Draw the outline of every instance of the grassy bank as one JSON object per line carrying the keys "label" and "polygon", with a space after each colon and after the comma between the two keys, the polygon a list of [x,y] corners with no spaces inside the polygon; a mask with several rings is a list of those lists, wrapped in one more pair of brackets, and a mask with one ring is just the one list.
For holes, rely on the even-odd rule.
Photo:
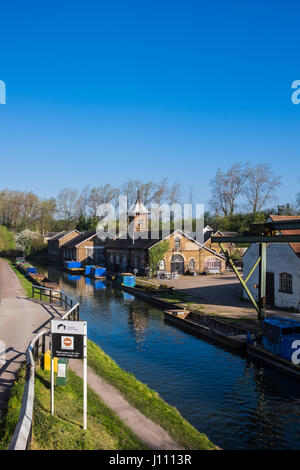
{"label": "grassy bank", "polygon": [[11,389],[9,400],[7,405],[7,409],[5,417],[0,421],[0,450],[7,449],[13,434],[15,428],[18,421],[21,405],[25,382],[26,374],[26,368],[24,364],[20,370],[14,385]]}
{"label": "grassy bank", "polygon": [[203,449],[207,450],[215,448],[214,444],[208,439],[206,435],[200,433],[189,423],[185,420],[175,408],[169,405],[153,390],[136,379],[133,374],[128,373],[122,369],[92,341],[88,341],[88,363],[101,377],[119,390],[129,402],[150,419],[163,427],[177,442],[181,444],[187,449]]}
{"label": "grassy bank", "polygon": [[11,260],[7,259],[6,260],[10,266],[16,274],[19,279],[20,282],[26,293],[27,298],[28,297],[31,297],[32,293],[32,284],[14,265]]}
{"label": "grassy bank", "polygon": [[99,449],[114,450],[141,450],[147,448],[132,432],[100,399],[92,390],[88,387],[88,428],[84,431],[82,427],[82,405],[83,401],[82,390],[82,379],[69,369],[68,383],[64,386],[60,386],[55,389],[55,413],[52,417],[50,410],[50,373],[39,369],[36,374],[35,385],[34,419],[33,436],[31,449],[67,450],[95,450]]}

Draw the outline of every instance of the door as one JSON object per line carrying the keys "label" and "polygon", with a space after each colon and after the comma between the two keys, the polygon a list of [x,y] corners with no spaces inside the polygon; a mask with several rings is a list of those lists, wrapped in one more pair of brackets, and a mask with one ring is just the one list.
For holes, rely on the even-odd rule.
{"label": "door", "polygon": [[171,272],[173,272],[177,271],[179,275],[184,273],[184,260],[182,256],[180,255],[173,255],[171,261]]}
{"label": "door", "polygon": [[266,301],[267,305],[272,306],[274,306],[275,299],[274,298],[274,273],[268,272],[266,274]]}

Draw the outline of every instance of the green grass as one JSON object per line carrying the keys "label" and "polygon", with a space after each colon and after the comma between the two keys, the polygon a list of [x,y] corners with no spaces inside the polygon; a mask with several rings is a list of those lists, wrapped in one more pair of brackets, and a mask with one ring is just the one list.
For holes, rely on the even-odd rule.
{"label": "green grass", "polygon": [[0,450],[7,449],[13,434],[15,428],[18,421],[21,405],[25,382],[26,374],[26,367],[27,366],[23,365],[20,370],[18,374],[17,378],[11,390],[6,412],[5,416],[0,422]]}
{"label": "green grass", "polygon": [[[129,402],[146,416],[166,430],[177,442],[187,449],[205,449],[207,450],[216,448],[206,435],[200,433],[189,423],[185,420],[175,408],[169,405],[153,390],[136,379],[133,374],[128,373],[122,369],[107,355],[96,344],[89,340],[88,343],[88,364],[105,380],[118,389]],[[200,403],[199,406],[205,406],[205,404]]]}
{"label": "green grass", "polygon": [[34,422],[31,449],[36,450],[128,450],[142,450],[148,448],[132,432],[100,399],[92,390],[88,387],[88,426],[86,431],[82,430],[82,422],[83,418],[82,411],[83,399],[82,392],[82,379],[69,369],[67,385],[55,387],[55,412],[53,417],[50,412],[50,373],[41,369],[36,372],[35,387]]}
{"label": "green grass", "polygon": [[10,266],[16,274],[19,279],[20,282],[26,293],[27,298],[28,297],[31,297],[32,293],[32,286],[33,284],[16,268],[10,260],[6,260]]}
{"label": "green grass", "polygon": [[[27,297],[31,298],[32,296],[32,290],[33,282],[32,282],[28,279],[26,277],[23,273],[21,273],[11,260],[5,259],[16,274],[19,279],[20,282],[25,291]],[[35,296],[36,296],[38,300],[48,301],[49,303],[49,297],[44,295],[43,294],[41,299],[40,300],[40,295],[36,293]]]}

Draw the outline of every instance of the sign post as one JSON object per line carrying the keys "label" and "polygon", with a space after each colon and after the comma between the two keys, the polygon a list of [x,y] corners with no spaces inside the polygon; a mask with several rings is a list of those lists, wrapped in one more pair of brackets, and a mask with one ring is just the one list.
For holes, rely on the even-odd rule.
{"label": "sign post", "polygon": [[86,430],[87,426],[87,322],[81,321],[51,320],[51,414],[54,415],[54,357],[73,359],[83,359],[83,429]]}

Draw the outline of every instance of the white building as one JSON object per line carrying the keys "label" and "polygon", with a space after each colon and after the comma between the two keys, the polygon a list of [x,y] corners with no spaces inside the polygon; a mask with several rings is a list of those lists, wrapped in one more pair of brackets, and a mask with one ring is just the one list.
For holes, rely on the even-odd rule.
{"label": "white building", "polygon": [[[287,308],[293,308],[300,312],[300,243],[272,243],[267,246],[267,277],[266,281],[267,285],[267,305],[276,307]],[[252,244],[245,253],[243,257],[244,271],[244,278],[245,280],[259,256],[259,244]],[[254,298],[258,301],[258,289],[253,286],[259,284],[259,267],[257,267],[248,281],[247,285]],[[289,216],[271,215],[267,222],[276,221],[280,221],[296,219],[300,219],[300,216]],[[282,230],[281,235],[290,235],[295,234],[300,235],[300,230]],[[249,298],[244,290],[244,298]]]}

